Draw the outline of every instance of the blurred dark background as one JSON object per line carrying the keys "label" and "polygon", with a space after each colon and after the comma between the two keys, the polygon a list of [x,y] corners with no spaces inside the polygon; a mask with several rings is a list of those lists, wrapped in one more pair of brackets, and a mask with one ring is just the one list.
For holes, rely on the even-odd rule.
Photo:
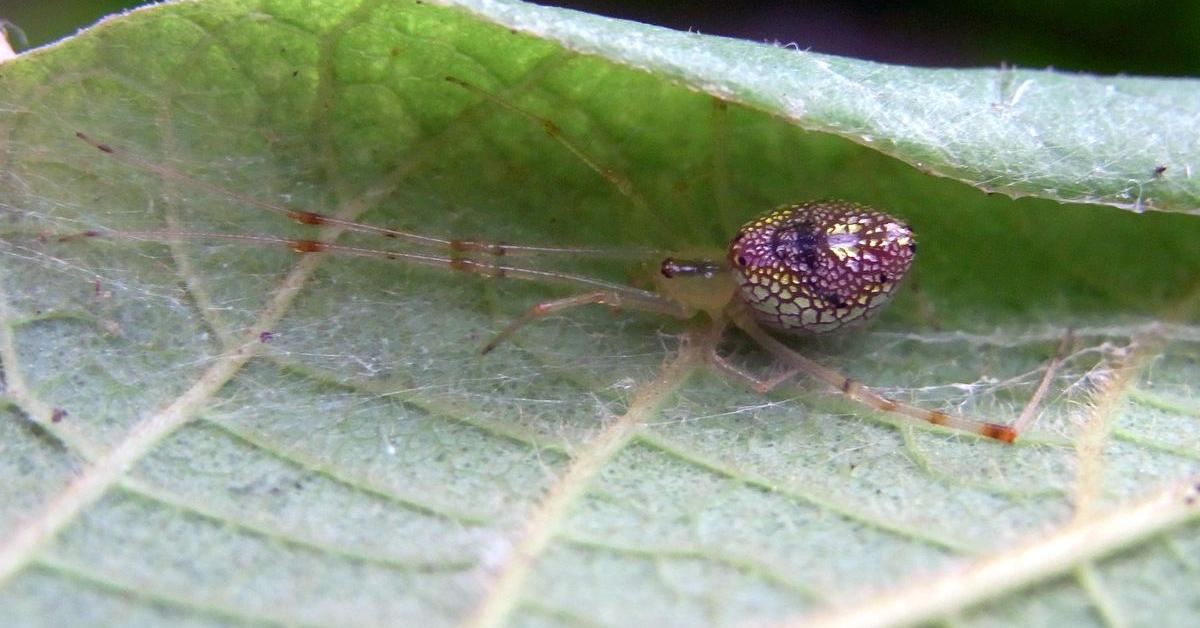
{"label": "blurred dark background", "polygon": [[[620,0],[576,0],[543,3],[704,33],[762,41],[790,43],[815,51],[887,62],[927,66],[996,66],[1003,63],[1030,68],[1052,67],[1086,72],[1171,76],[1200,75],[1200,0],[1141,1],[1137,0],[995,0],[991,2],[957,2],[932,1],[897,3],[854,1],[675,2]],[[30,46],[42,45],[68,35],[106,15],[145,3],[132,0],[0,0],[0,17],[24,30]]]}

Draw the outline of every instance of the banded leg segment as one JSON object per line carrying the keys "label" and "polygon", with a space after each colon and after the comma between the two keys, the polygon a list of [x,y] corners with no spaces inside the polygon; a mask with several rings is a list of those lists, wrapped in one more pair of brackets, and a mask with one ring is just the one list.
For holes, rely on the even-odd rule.
{"label": "banded leg segment", "polygon": [[887,398],[833,369],[824,366],[798,353],[766,332],[755,322],[750,314],[743,311],[734,315],[734,323],[761,346],[800,371],[821,380],[855,401],[871,409],[895,414],[1008,443],[1014,442],[1020,433],[1013,427],[927,409]]}
{"label": "banded leg segment", "polygon": [[[583,275],[501,262],[503,258],[558,257],[597,257],[615,259],[650,259],[665,256],[665,251],[647,247],[565,247],[509,244],[482,240],[441,238],[403,230],[355,222],[311,211],[297,210],[242,194],[185,174],[110,145],[78,131],[76,137],[106,156],[138,169],[155,174],[259,210],[283,216],[301,224],[373,235],[418,248],[414,250],[354,246],[314,239],[297,239],[255,234],[233,234],[179,230],[95,230],[59,237],[60,241],[88,238],[164,242],[187,241],[222,241],[240,244],[284,247],[299,253],[324,253],[392,260],[412,264],[437,267],[495,278],[510,278],[554,283],[592,291],[585,294],[546,302],[536,306],[510,325],[484,349],[485,354],[524,324],[551,313],[579,305],[600,304],[644,310],[679,318],[690,317],[691,309],[656,293]],[[555,124],[469,83],[447,76],[448,81],[541,124],[546,133],[627,195],[632,193],[628,181],[600,165],[559,130]]]}
{"label": "banded leg segment", "polygon": [[451,257],[415,252],[352,246],[315,240],[283,238],[271,236],[179,231],[92,230],[58,237],[63,242],[79,239],[109,239],[129,241],[145,241],[157,243],[188,241],[228,242],[254,246],[273,246],[285,248],[302,254],[325,253],[403,262],[416,265],[436,267],[495,278],[508,278],[557,284],[576,288],[597,290],[609,295],[614,302],[645,310],[663,313],[679,318],[685,318],[690,314],[683,306],[656,293],[584,275],[488,262],[462,257]]}
{"label": "banded leg segment", "polygon": [[93,231],[58,237],[59,242],[80,239],[114,239],[160,243],[180,241],[225,242],[248,245],[281,247],[303,254],[326,253],[379,259],[441,268],[493,278],[508,278],[557,284],[594,291],[539,303],[511,323],[483,349],[483,353],[489,352],[523,325],[545,316],[578,306],[593,304],[607,305],[616,308],[626,307],[681,319],[689,317],[692,312],[682,304],[652,292],[583,275],[481,261],[460,257],[446,257],[414,252],[351,246],[313,240],[281,238],[272,236],[176,231]]}

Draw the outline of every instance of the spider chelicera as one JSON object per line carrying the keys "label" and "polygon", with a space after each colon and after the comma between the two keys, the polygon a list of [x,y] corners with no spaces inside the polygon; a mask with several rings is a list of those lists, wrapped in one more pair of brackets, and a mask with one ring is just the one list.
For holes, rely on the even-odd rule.
{"label": "spider chelicera", "polygon": [[[548,315],[590,304],[641,310],[686,320],[705,313],[715,335],[734,325],[789,368],[780,375],[765,380],[733,364],[711,347],[706,361],[719,372],[764,394],[800,374],[817,378],[845,396],[873,410],[895,414],[1008,443],[1017,439],[1019,428],[923,408],[886,397],[835,370],[807,358],[777,338],[775,334],[818,335],[842,331],[870,320],[889,300],[914,259],[916,238],[905,222],[865,205],[842,201],[816,201],[778,207],[742,225],[725,251],[702,256],[665,256],[657,266],[653,291],[576,274],[523,267],[512,261],[531,256],[629,254],[601,248],[526,246],[476,240],[448,239],[352,221],[309,211],[295,210],[233,192],[148,161],[79,132],[77,137],[106,155],[130,165],[305,224],[368,234],[425,248],[429,253],[352,246],[325,241],[260,235],[174,231],[87,231],[59,238],[65,240],[83,238],[146,239],[157,241],[209,240],[284,247],[300,253],[324,253],[392,260],[474,274],[562,284],[582,290],[580,294],[538,303],[499,332],[481,351],[487,354],[524,325]],[[463,81],[447,77],[448,81],[480,94],[541,123],[546,133],[586,161],[599,175],[612,179],[612,172],[598,167],[549,120],[525,111]]]}

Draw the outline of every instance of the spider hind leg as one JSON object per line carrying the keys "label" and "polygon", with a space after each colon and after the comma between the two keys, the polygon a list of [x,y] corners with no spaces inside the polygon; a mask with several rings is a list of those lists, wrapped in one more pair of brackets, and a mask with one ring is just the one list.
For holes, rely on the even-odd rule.
{"label": "spider hind leg", "polygon": [[[835,370],[820,364],[802,355],[767,333],[746,313],[740,312],[734,315],[734,323],[762,347],[792,367],[784,374],[799,373],[806,374],[826,383],[844,396],[872,410],[894,414],[1007,443],[1014,443],[1020,432],[1014,427],[934,410],[930,410],[888,398]],[[721,359],[717,368],[725,373],[736,372],[736,378],[749,383],[757,389],[765,388],[769,390],[786,382],[789,378],[779,377],[769,380],[762,380]]]}

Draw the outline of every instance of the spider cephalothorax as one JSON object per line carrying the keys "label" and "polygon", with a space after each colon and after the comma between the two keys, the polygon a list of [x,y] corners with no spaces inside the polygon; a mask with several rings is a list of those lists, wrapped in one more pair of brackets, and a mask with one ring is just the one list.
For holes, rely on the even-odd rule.
{"label": "spider cephalothorax", "polygon": [[788,332],[818,334],[832,332],[868,318],[889,300],[897,283],[909,269],[915,250],[914,236],[908,226],[887,214],[862,205],[841,201],[818,201],[782,207],[744,224],[730,243],[729,262],[743,299],[763,324]]}

